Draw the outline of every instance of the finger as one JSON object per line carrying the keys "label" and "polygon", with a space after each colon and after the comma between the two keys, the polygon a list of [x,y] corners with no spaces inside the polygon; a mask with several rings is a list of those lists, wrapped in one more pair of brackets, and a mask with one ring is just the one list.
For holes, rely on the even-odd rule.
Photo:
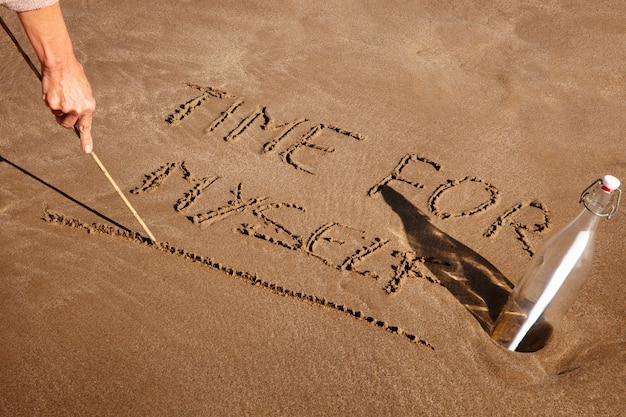
{"label": "finger", "polygon": [[93,149],[93,141],[91,131],[92,115],[89,113],[79,118],[75,126],[79,134],[80,139],[81,147],[84,153],[90,154]]}
{"label": "finger", "polygon": [[79,118],[78,116],[72,113],[66,113],[68,114],[62,113],[64,114],[58,115],[55,114],[55,116],[57,123],[64,127],[69,129],[70,128],[74,127],[77,122]]}

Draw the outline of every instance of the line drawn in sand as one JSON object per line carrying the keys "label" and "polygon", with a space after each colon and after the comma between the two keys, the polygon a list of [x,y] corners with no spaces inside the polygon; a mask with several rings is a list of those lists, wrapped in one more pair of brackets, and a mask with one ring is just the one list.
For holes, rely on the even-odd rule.
{"label": "line drawn in sand", "polygon": [[61,214],[53,213],[46,209],[43,217],[46,222],[76,229],[91,234],[96,234],[109,236],[151,248],[163,253],[169,254],[190,262],[219,271],[230,277],[237,278],[275,294],[305,302],[320,307],[340,312],[356,320],[363,321],[388,332],[431,350],[436,350],[433,346],[425,340],[419,338],[415,335],[385,321],[377,319],[359,310],[352,309],[344,304],[334,302],[325,298],[299,291],[289,289],[274,282],[262,279],[256,274],[231,268],[206,256],[189,252],[184,249],[175,247],[166,242],[153,242],[148,238],[136,232],[130,232],[116,227],[93,223],[89,224],[77,219],[67,217]]}

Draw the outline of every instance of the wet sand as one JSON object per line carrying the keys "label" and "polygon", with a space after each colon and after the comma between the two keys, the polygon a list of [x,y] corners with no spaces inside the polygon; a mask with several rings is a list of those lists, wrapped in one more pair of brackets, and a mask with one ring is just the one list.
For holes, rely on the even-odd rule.
{"label": "wet sand", "polygon": [[[385,2],[238,2],[234,4],[207,1],[99,2],[61,2],[77,53],[90,79],[98,105],[94,121],[95,151],[158,240],[151,242],[90,157],[81,154],[73,133],[58,126],[40,99],[40,83],[8,36],[1,30],[0,232],[0,415],[621,415],[625,393],[624,242],[626,220],[623,211],[599,227],[593,269],[579,297],[547,346],[536,353],[510,353],[487,336],[498,313],[534,252],[582,209],[577,198],[590,182],[608,173],[626,180],[626,77],[626,5],[612,1],[498,2],[459,5],[453,1]],[[0,14],[30,57],[35,57],[15,15],[1,8]]]}

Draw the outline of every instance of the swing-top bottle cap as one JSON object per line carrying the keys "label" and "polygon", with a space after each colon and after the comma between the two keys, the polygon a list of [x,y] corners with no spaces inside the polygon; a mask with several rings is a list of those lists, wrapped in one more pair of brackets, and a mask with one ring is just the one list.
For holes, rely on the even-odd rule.
{"label": "swing-top bottle cap", "polygon": [[619,188],[621,183],[619,179],[614,176],[610,175],[605,175],[602,180],[602,189],[608,193],[610,193]]}
{"label": "swing-top bottle cap", "polygon": [[[585,208],[591,212],[599,216],[606,217],[610,219],[614,216],[620,204],[621,196],[620,181],[615,177],[611,175],[605,175],[602,179],[598,179],[589,185],[582,193],[579,201],[584,204]],[[600,190],[605,193],[605,197],[602,197],[596,193],[601,193]],[[596,201],[599,197],[600,201]]]}

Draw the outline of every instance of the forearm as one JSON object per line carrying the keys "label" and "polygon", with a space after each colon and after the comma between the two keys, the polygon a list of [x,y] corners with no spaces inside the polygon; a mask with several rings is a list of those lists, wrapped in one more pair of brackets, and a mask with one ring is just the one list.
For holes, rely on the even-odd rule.
{"label": "forearm", "polygon": [[53,71],[66,65],[75,59],[70,37],[65,24],[59,3],[54,4],[40,9],[17,13],[41,65],[43,71]]}

